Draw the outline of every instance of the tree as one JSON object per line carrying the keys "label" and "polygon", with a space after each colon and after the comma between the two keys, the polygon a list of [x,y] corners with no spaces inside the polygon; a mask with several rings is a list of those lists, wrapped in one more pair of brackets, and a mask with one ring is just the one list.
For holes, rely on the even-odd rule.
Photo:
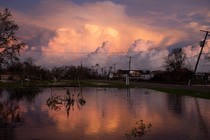
{"label": "tree", "polygon": [[7,66],[6,70],[12,73],[12,74],[21,75],[25,72],[24,71],[23,63],[22,63],[18,61],[19,62],[15,62],[11,63],[8,65]]}
{"label": "tree", "polygon": [[8,9],[4,9],[2,13],[0,10],[0,66],[8,64],[11,62],[13,62],[19,60],[18,56],[21,54],[19,54],[22,47],[23,48],[25,46],[24,43],[19,40],[15,35],[15,34],[19,27],[11,19],[12,16],[9,10]]}
{"label": "tree", "polygon": [[172,50],[168,55],[165,61],[164,68],[165,66],[166,71],[178,71],[182,70],[186,68],[185,62],[186,60],[186,56],[182,49],[183,48],[176,48]]}

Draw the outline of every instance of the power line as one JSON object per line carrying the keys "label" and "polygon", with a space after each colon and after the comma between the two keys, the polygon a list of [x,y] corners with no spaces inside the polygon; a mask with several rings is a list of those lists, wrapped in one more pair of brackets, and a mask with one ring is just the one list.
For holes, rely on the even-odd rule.
{"label": "power line", "polygon": [[167,57],[162,57],[157,59],[153,59],[141,60],[134,60],[134,62],[143,62],[154,61],[158,61],[166,58]]}
{"label": "power line", "polygon": [[[94,52],[57,52],[51,51],[35,50],[24,50],[22,51],[40,52],[51,53],[60,54],[73,55],[77,55],[82,54],[80,55],[88,54],[86,55],[90,54],[94,54]],[[153,62],[153,63],[157,61],[164,60],[167,56],[162,57],[154,59],[149,59],[150,56],[149,55],[147,60],[145,56],[142,61],[142,58],[140,58],[136,57],[140,60],[133,59],[135,60],[132,60],[132,62],[138,63],[138,62],[142,63],[140,62]],[[120,56],[117,54],[127,54],[127,52],[106,52],[108,53],[99,52],[99,53],[97,52],[98,55],[109,54],[110,56],[113,55]],[[186,58],[188,62],[191,59],[195,59],[197,55],[198,56],[199,54],[199,53]],[[129,58],[129,69],[131,69],[131,62],[131,58]],[[136,54],[140,54],[140,52],[132,52]],[[206,54],[204,55],[210,54],[210,52],[206,53],[202,53],[204,54]],[[119,60],[118,64],[119,63],[125,63]],[[124,57],[128,57],[129,56],[123,55]],[[208,44],[207,45],[209,48]]]}
{"label": "power line", "polygon": [[[55,53],[60,54],[72,54],[70,55],[75,54],[75,55],[78,54],[88,54],[86,55],[91,54],[102,54],[117,55],[122,54],[127,55],[128,52],[96,52],[98,53],[94,52],[68,52],[64,51],[66,52],[62,52],[56,51],[57,52],[53,51],[49,51],[37,50],[22,50],[20,51],[29,52],[33,52],[37,53],[35,52],[40,53],[40,52],[47,53],[53,53],[57,54]],[[131,54],[138,54],[141,52],[131,52]],[[152,59],[154,60],[149,60],[152,61],[156,61],[157,59]],[[167,56],[161,58],[157,58],[159,59],[163,59]],[[210,52],[208,53],[202,53],[205,54],[210,54]],[[193,56],[190,57],[193,57],[199,54],[199,53]],[[207,46],[209,47],[208,44]]]}
{"label": "power line", "polygon": [[[57,53],[72,54],[95,54],[93,53],[100,54],[126,54],[129,52],[68,52],[64,51],[66,52],[62,52],[56,51],[57,52],[53,51],[49,51],[37,50],[23,50],[21,51],[29,52],[29,51],[33,52],[37,52],[52,53]],[[131,54],[137,54],[140,52],[131,52]]]}
{"label": "power line", "polygon": [[[25,51],[40,52],[52,53],[59,54],[74,55],[80,55],[78,54],[82,55],[86,54],[87,55],[92,53],[88,52],[52,52],[48,51],[34,50],[23,50]],[[160,58],[154,59],[145,59],[144,57],[144,60],[132,60],[135,62],[146,62],[151,61],[149,62],[153,61],[157,61],[165,59],[167,56],[165,56]],[[122,52],[111,52],[109,53],[96,53],[100,55],[101,54],[101,55],[104,54],[114,55],[118,56],[118,54],[122,54]],[[194,58],[199,55],[199,53],[194,55],[193,55],[189,57],[187,57],[187,59],[191,59]],[[210,52],[206,53],[202,53],[205,54],[210,54]],[[124,52],[125,54],[127,53],[125,52]],[[128,57],[125,55],[124,55],[124,56]],[[143,58],[138,58],[141,59]],[[137,51],[136,53],[138,53]]]}
{"label": "power line", "polygon": [[48,53],[57,53],[60,54],[58,53],[65,54],[89,54],[92,52],[63,52],[55,51],[57,52],[53,51],[49,51],[37,50],[23,50],[21,51],[30,52],[36,52],[41,53],[39,52]]}

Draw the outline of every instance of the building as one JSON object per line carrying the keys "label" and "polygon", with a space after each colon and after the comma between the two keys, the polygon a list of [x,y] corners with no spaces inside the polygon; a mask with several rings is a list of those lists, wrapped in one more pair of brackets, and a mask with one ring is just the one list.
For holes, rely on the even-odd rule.
{"label": "building", "polygon": [[8,81],[20,81],[21,80],[21,76],[12,74],[8,72],[5,72],[0,75],[0,80],[5,82]]}

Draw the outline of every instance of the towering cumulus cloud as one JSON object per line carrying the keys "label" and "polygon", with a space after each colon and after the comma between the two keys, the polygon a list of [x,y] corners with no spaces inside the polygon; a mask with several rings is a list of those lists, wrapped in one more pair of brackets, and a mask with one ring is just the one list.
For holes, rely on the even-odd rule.
{"label": "towering cumulus cloud", "polygon": [[[189,66],[193,71],[198,58],[198,55],[200,52],[201,47],[198,45],[190,45],[183,48],[183,49],[185,52],[186,53],[188,66]],[[203,53],[202,53],[198,67],[198,69],[196,70],[200,71],[209,72],[210,68],[210,58],[209,60],[210,56],[210,40],[207,40],[207,42],[204,48],[203,49]]]}
{"label": "towering cumulus cloud", "polygon": [[[199,46],[194,44],[204,35],[199,32],[198,28],[210,29],[208,25],[210,24],[209,9],[201,6],[196,7],[198,3],[193,0],[196,6],[189,5],[178,7],[182,0],[178,0],[167,7],[161,8],[162,2],[156,2],[155,6],[150,4],[151,1],[134,1],[130,2],[126,1],[115,2],[109,1],[88,1],[84,2],[78,1],[76,2],[64,0],[55,1],[55,0],[40,1],[26,12],[24,11],[12,9],[14,16],[14,20],[18,22],[21,28],[20,36],[25,40],[28,45],[27,50],[21,55],[26,57],[33,56],[38,64],[48,67],[63,65],[78,65],[82,62],[88,66],[94,65],[98,63],[102,66],[108,67],[116,63],[119,68],[125,69],[128,68],[128,57],[132,55],[132,69],[159,69],[169,51],[174,48],[180,47],[184,47],[192,67],[193,67],[196,60],[196,56],[199,51]],[[208,56],[202,59],[207,63]],[[205,53],[209,53],[209,49],[206,47]]]}
{"label": "towering cumulus cloud", "polygon": [[86,64],[87,65],[92,66],[96,64],[99,64],[103,66],[107,65],[107,63],[109,60],[109,51],[111,47],[111,44],[108,42],[103,42],[102,46],[97,48],[96,50],[88,55],[86,59],[84,59],[84,60]]}

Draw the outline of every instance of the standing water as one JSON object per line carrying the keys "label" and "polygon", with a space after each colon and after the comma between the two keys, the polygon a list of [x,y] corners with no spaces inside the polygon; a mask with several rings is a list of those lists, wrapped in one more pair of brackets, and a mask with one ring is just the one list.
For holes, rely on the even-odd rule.
{"label": "standing water", "polygon": [[19,90],[5,90],[0,92],[0,139],[29,140],[31,139],[36,140],[67,140],[71,139],[78,140],[82,139],[89,140],[109,139],[113,140],[117,139],[121,140],[126,139],[155,139],[159,140],[170,139],[210,139],[210,100],[196,98],[164,93],[147,89],[127,89],[105,88],[85,88],[81,90],[72,88],[67,89],[61,88],[48,88],[40,90],[25,91]]}

